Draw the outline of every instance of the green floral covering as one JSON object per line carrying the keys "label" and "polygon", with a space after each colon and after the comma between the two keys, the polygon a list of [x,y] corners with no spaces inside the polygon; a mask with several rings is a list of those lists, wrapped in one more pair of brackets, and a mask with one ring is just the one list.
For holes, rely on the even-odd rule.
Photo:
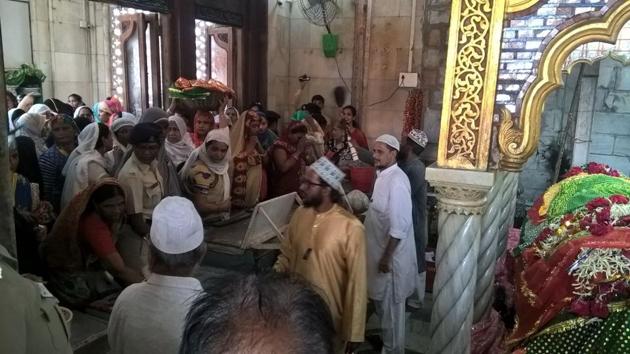
{"label": "green floral covering", "polygon": [[630,179],[610,176],[601,174],[595,174],[576,179],[561,185],[561,189],[550,204],[547,214],[547,219],[549,219],[561,216],[583,206],[588,202],[597,197],[608,197],[615,194],[626,195],[630,195]]}

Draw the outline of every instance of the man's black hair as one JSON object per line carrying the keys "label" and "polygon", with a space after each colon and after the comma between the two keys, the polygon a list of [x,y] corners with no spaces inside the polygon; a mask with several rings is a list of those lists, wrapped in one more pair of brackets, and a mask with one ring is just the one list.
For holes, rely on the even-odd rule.
{"label": "man's black hair", "polygon": [[280,114],[274,111],[271,111],[269,110],[265,112],[266,118],[269,124],[271,124],[275,123],[279,121],[281,117]]}
{"label": "man's black hair", "polygon": [[251,103],[248,107],[248,109],[250,109],[254,107],[257,107],[259,111],[264,111],[265,109],[265,108],[262,102],[258,101]]}
{"label": "man's black hair", "polygon": [[79,102],[82,103],[83,101],[81,96],[75,93],[73,93],[69,95],[68,98],[72,97],[73,98]]}
{"label": "man's black hair", "polygon": [[321,102],[325,103],[325,100],[323,96],[318,94],[312,97],[311,102],[312,104],[315,101],[323,101]]}
{"label": "man's black hair", "polygon": [[326,303],[303,279],[282,273],[267,273],[262,275],[248,274],[231,274],[209,279],[205,292],[194,301],[187,316],[179,354],[262,353],[328,354],[333,352],[334,328],[331,315]]}
{"label": "man's black hair", "polygon": [[321,108],[313,103],[307,103],[303,105],[301,109],[307,111],[312,115],[321,114]]}

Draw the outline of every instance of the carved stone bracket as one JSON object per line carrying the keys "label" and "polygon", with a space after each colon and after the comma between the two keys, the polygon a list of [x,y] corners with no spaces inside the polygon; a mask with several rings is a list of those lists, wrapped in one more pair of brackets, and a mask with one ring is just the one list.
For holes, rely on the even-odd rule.
{"label": "carved stone bracket", "polygon": [[440,184],[436,182],[432,183],[438,194],[438,208],[444,212],[462,215],[478,215],[483,213],[486,202],[486,190],[481,190],[468,186],[445,184]]}
{"label": "carved stone bracket", "polygon": [[430,185],[434,187],[437,193],[438,207],[443,212],[461,215],[479,215],[483,213],[486,203],[486,193],[492,187],[494,180],[494,174],[490,172],[444,169],[438,168],[433,165],[427,168],[426,177]]}

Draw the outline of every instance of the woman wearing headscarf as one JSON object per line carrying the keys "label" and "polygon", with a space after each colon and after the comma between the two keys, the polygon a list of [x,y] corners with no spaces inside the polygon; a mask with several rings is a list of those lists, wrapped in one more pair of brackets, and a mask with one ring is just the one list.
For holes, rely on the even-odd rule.
{"label": "woman wearing headscarf", "polygon": [[28,113],[34,113],[44,115],[53,115],[55,114],[47,105],[43,104],[35,104],[31,106],[31,107],[28,111]]}
{"label": "woman wearing headscarf", "polygon": [[110,166],[112,167],[112,171],[116,171],[122,168],[124,155],[131,150],[131,146],[129,143],[129,138],[132,128],[136,125],[136,120],[133,115],[129,114],[131,117],[123,115],[123,117],[117,119],[112,123],[111,130],[113,134],[113,149],[106,154],[106,157]]}
{"label": "woman wearing headscarf", "polygon": [[50,110],[57,114],[66,114],[70,116],[74,115],[74,108],[68,104],[58,99],[54,98],[49,98],[44,101],[45,105],[50,108]]}
{"label": "woman wearing headscarf", "polygon": [[231,183],[229,173],[229,168],[231,155],[230,150],[230,139],[229,128],[223,127],[209,132],[204,143],[193,151],[180,172],[184,191],[191,200],[202,217],[217,216],[224,218],[228,218],[231,205],[230,197],[231,189]]}
{"label": "woman wearing headscarf", "polygon": [[225,108],[224,113],[229,119],[229,125],[230,127],[236,124],[238,120],[239,116],[239,112],[238,111],[235,107],[231,106]]}
{"label": "woman wearing headscarf", "polygon": [[9,165],[11,174],[10,183],[13,206],[17,246],[17,253],[20,271],[24,273],[43,275],[44,269],[38,255],[39,239],[45,235],[46,228],[42,226],[51,222],[53,209],[49,202],[40,201],[40,186],[41,180],[33,143],[31,139],[26,137],[9,137]]}
{"label": "woman wearing headscarf", "polygon": [[93,111],[89,107],[85,106],[80,106],[74,111],[73,118],[76,124],[81,132],[86,126],[95,121]]}
{"label": "woman wearing headscarf", "polygon": [[[86,189],[73,198],[57,219],[50,235],[43,243],[42,252],[50,272],[48,287],[62,302],[72,306],[82,306],[117,291],[122,286],[142,281],[144,276],[138,271],[130,268],[125,262],[116,248],[118,236],[124,226],[125,208],[125,195],[122,189],[114,179],[108,178],[100,181]],[[107,273],[114,275],[115,283]]]}
{"label": "woman wearing headscarf", "polygon": [[54,117],[50,122],[51,134],[54,144],[43,153],[39,158],[39,165],[41,170],[43,185],[43,194],[45,199],[51,202],[56,212],[60,212],[61,198],[65,179],[62,172],[69,156],[76,147],[76,139],[79,132],[75,124],[73,119],[66,115],[62,114]]}
{"label": "woman wearing headscarf", "polygon": [[306,165],[308,165],[306,153],[306,145],[305,136],[307,132],[307,128],[302,121],[290,121],[281,138],[275,141],[269,150],[269,154],[271,159],[270,180],[270,197],[274,197],[298,191],[300,183],[300,177]]}
{"label": "woman wearing headscarf", "polygon": [[180,165],[186,162],[193,150],[193,144],[187,130],[186,123],[183,118],[177,115],[173,115],[168,118],[169,125],[166,136],[165,147],[167,153],[170,159],[176,167],[181,167]]}
{"label": "woman wearing headscarf", "polygon": [[263,166],[265,156],[265,152],[260,143],[257,136],[260,126],[260,118],[255,111],[249,110],[243,113],[237,123],[230,132],[231,147],[233,166],[234,170],[232,180],[232,206],[237,209],[246,209],[254,207],[258,201],[263,200],[266,195],[266,184]]}
{"label": "woman wearing headscarf", "polygon": [[113,97],[109,97],[103,101],[102,101],[95,105],[93,109],[96,117],[98,117],[97,122],[103,123],[110,127],[115,118],[119,117],[123,110],[122,104],[117,98]]}
{"label": "woman wearing headscarf", "polygon": [[16,122],[16,130],[17,128],[16,136],[25,136],[31,138],[35,144],[36,153],[38,157],[46,151],[47,149],[44,138],[42,138],[42,132],[46,122],[45,116],[38,113],[25,113]]}
{"label": "woman wearing headscarf", "polygon": [[85,189],[102,179],[107,177],[111,177],[109,166],[104,156],[106,152],[112,149],[113,142],[109,128],[102,123],[90,123],[79,135],[78,140],[79,144],[71,154],[68,159],[62,173],[65,177],[65,181],[61,201],[61,209],[65,208],[71,200],[75,196]]}

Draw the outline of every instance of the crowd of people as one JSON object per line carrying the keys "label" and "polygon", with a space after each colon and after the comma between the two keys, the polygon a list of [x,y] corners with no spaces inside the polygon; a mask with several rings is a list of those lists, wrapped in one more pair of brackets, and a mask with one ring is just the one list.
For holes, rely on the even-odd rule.
{"label": "crowd of people", "polygon": [[[424,299],[424,251],[427,239],[425,168],[419,157],[428,141],[425,133],[415,128],[401,141],[389,134],[380,135],[371,146],[358,125],[357,110],[352,106],[343,107],[335,119],[323,115],[324,98],[318,94],[286,120],[257,102],[241,113],[223,101],[218,111],[197,111],[189,116],[175,109],[148,108],[139,118],[125,111],[120,101],[112,96],[88,108],[78,94],[70,95],[66,103],[54,98],[37,105],[29,94],[9,108],[9,140],[16,235],[18,270],[46,279],[46,286],[64,306],[81,309],[94,301],[119,292],[109,323],[109,342],[113,353],[183,353],[224,352],[216,348],[241,348],[237,352],[353,352],[364,339],[368,299],[373,301],[383,332],[383,353],[404,353],[406,304],[419,307]],[[227,220],[233,212],[252,209],[259,202],[293,192],[299,193],[304,205],[293,214],[272,273],[219,279],[203,285],[192,276],[206,253],[203,222]],[[367,170],[374,183],[359,183],[372,198],[361,205],[347,196],[357,186],[351,177]]]}

